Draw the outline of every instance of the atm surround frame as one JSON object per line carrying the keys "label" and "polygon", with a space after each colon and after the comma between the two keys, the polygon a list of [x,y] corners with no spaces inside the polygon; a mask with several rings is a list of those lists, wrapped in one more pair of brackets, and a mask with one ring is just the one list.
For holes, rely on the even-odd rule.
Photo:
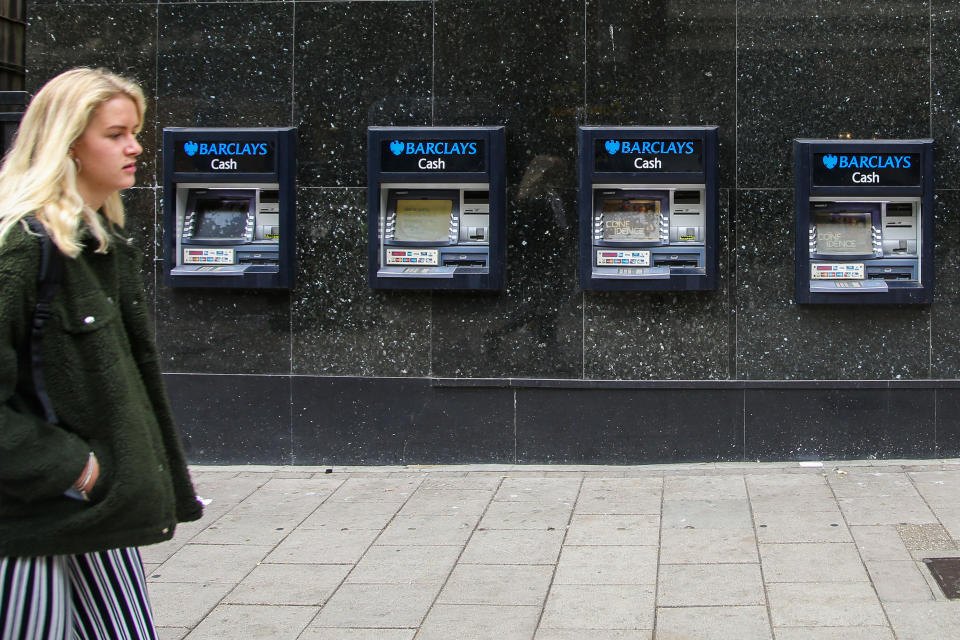
{"label": "atm surround frame", "polygon": [[[505,131],[503,126],[421,127],[392,127],[370,126],[367,134],[368,154],[367,216],[368,236],[368,284],[373,289],[448,290],[476,290],[501,291],[505,288],[506,248],[506,214]],[[385,222],[387,203],[383,200],[391,188],[418,189],[477,190],[478,186],[489,192],[489,224],[487,244],[446,244],[443,249],[455,252],[459,246],[466,255],[482,249],[487,255],[487,273],[480,273],[467,269],[448,275],[383,277],[378,275],[383,249],[381,222]],[[393,138],[409,140],[440,141],[483,140],[486,156],[483,171],[382,171],[382,142]]]}
{"label": "atm surround frame", "polygon": [[[931,304],[933,300],[934,278],[933,250],[934,240],[933,139],[887,140],[848,140],[796,139],[794,143],[795,219],[795,301],[800,304]],[[917,259],[919,283],[915,285],[897,280],[888,281],[888,290],[873,292],[827,292],[810,290],[810,268],[814,262],[864,262],[866,266],[896,265],[905,259],[901,256],[862,258],[811,258],[809,249],[810,200],[823,202],[831,200],[853,202],[887,201],[900,202],[910,200],[919,202],[917,221],[919,225]],[[915,154],[920,156],[922,165],[919,185],[874,186],[870,185],[824,186],[813,184],[813,164],[815,154],[869,154],[876,155]]]}
{"label": "atm surround frame", "polygon": [[[579,225],[579,281],[581,290],[656,291],[704,291],[717,289],[719,276],[719,225],[718,212],[719,190],[717,182],[718,164],[718,126],[683,126],[679,127],[657,126],[578,126],[578,164],[579,184],[578,203]],[[683,190],[684,186],[702,186],[704,190],[704,274],[673,273],[663,278],[594,278],[595,247],[612,245],[593,245],[593,233],[594,191],[600,188],[629,190],[635,187],[652,190],[657,188]],[[636,141],[651,140],[696,140],[702,143],[702,171],[597,171],[595,167],[595,142],[604,138]],[[678,243],[648,247],[653,250],[675,247],[679,253],[696,245]]]}
{"label": "atm surround frame", "polygon": [[[291,289],[295,286],[296,263],[295,259],[296,207],[295,179],[296,167],[296,127],[213,128],[193,127],[165,127],[162,133],[163,165],[163,228],[162,251],[163,281],[166,286],[180,288],[265,289]],[[278,197],[278,224],[280,237],[278,243],[278,269],[276,273],[255,270],[237,275],[183,275],[170,273],[179,261],[177,254],[181,245],[177,218],[178,186],[198,187],[202,185],[212,188],[234,189],[261,188],[265,185],[275,185]],[[270,172],[215,171],[210,172],[176,171],[174,162],[176,145],[198,138],[211,142],[266,141],[273,143],[275,157],[274,170]]]}

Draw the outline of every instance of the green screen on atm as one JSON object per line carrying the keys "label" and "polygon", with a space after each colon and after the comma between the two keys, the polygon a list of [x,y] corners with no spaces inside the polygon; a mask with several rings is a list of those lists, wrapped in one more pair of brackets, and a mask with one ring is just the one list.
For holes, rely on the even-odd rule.
{"label": "green screen on atm", "polygon": [[196,206],[196,217],[193,238],[198,239],[219,239],[242,238],[246,235],[246,222],[251,203],[247,200],[211,199],[199,199]]}
{"label": "green screen on atm", "polygon": [[450,221],[453,208],[453,201],[448,199],[398,199],[396,203],[396,222],[394,236],[394,240],[400,241],[423,242],[445,242],[449,239],[450,231]]}
{"label": "green screen on atm", "polygon": [[872,236],[871,213],[858,211],[836,211],[832,212],[818,212],[813,216],[816,229],[816,252],[820,255],[849,255],[868,254],[872,253]]}
{"label": "green screen on atm", "polygon": [[660,199],[640,198],[603,199],[602,214],[603,241],[629,241],[656,242],[660,240],[661,204]]}

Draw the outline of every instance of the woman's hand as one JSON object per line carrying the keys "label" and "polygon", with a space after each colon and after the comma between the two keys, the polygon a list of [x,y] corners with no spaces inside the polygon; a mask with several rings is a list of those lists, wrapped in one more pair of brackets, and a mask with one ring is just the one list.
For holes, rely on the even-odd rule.
{"label": "woman's hand", "polygon": [[90,452],[87,463],[80,476],[74,484],[73,487],[85,497],[94,487],[99,477],[100,468],[96,457],[93,452]]}

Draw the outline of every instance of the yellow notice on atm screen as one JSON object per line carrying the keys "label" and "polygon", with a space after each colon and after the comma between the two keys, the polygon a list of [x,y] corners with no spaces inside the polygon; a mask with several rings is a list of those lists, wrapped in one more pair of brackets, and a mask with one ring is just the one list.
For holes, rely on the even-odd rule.
{"label": "yellow notice on atm screen", "polygon": [[397,215],[410,214],[442,214],[449,215],[452,211],[452,201],[439,199],[426,199],[414,200],[406,199],[397,201]]}

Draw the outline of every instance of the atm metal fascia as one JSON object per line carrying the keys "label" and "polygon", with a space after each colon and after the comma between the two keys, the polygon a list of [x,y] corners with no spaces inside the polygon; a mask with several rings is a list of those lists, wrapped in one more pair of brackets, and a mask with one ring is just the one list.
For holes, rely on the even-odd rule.
{"label": "atm metal fascia", "polygon": [[[795,223],[795,302],[802,304],[929,304],[933,303],[934,251],[933,139],[887,140],[848,140],[794,139]],[[850,293],[838,294],[814,293],[809,291],[809,272],[810,266],[808,238],[810,198],[832,196],[854,198],[860,195],[867,197],[921,197],[921,227],[920,278],[923,287],[912,290],[894,290],[884,294],[868,293]],[[813,186],[813,154],[826,152],[846,154],[876,154],[915,153],[923,157],[923,173],[920,186]]]}
{"label": "atm metal fascia", "polygon": [[[367,173],[368,283],[371,288],[378,289],[484,290],[499,291],[505,289],[506,251],[506,194],[504,126],[427,127],[403,127],[369,126],[367,135],[368,153]],[[424,282],[412,279],[394,278],[387,280],[376,276],[376,266],[379,260],[380,183],[412,183],[416,182],[453,183],[489,182],[489,211],[503,211],[503,216],[490,216],[489,269],[486,275],[477,274],[458,278],[432,280],[426,288]],[[381,171],[381,142],[388,137],[415,137],[427,140],[458,140],[470,135],[484,138],[487,147],[486,172],[441,172],[426,174]]]}
{"label": "atm metal fascia", "polygon": [[[718,209],[719,191],[717,180],[718,150],[718,126],[669,126],[578,126],[579,190],[578,194],[579,246],[578,270],[581,290],[653,291],[681,291],[716,290],[718,285],[719,255],[718,251],[719,233]],[[666,280],[644,280],[630,281],[593,279],[590,260],[583,259],[592,252],[593,184],[704,184],[706,201],[705,258],[708,273],[704,276],[673,276]],[[594,172],[594,142],[605,137],[640,140],[651,139],[699,139],[703,145],[703,172]]]}
{"label": "atm metal fascia", "polygon": [[[230,128],[209,128],[165,127],[162,132],[171,134],[163,137],[163,242],[162,246],[164,283],[170,286],[170,271],[173,267],[176,239],[176,195],[166,193],[168,185],[179,183],[237,183],[240,176],[244,182],[259,183],[276,181],[280,191],[286,195],[290,204],[291,214],[280,219],[279,255],[282,263],[290,266],[286,273],[281,269],[277,285],[265,288],[289,289],[294,287],[296,278],[295,234],[296,200],[295,186],[296,164],[296,129],[280,127]],[[277,164],[275,173],[266,172],[234,173],[176,172],[174,168],[175,145],[198,133],[212,141],[236,141],[238,132],[245,136],[270,138],[276,145]],[[179,281],[189,283],[188,287],[205,288],[247,288],[251,287],[231,285],[221,277],[211,276],[195,276],[185,281],[183,276],[177,276]],[[282,137],[287,137],[290,150],[289,154],[281,154],[279,142]]]}

